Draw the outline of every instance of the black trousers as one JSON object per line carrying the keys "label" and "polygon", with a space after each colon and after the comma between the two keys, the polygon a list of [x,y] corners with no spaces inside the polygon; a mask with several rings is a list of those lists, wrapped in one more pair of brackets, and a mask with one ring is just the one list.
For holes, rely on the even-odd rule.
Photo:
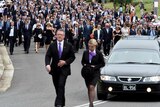
{"label": "black trousers", "polygon": [[80,38],[80,45],[79,43],[80,47],[79,46],[80,49],[84,48],[83,43],[83,41],[84,43],[83,38]]}
{"label": "black trousers", "polygon": [[74,49],[74,51],[77,52],[79,51],[80,39],[78,38],[76,39],[74,39],[74,45],[73,43]]}
{"label": "black trousers", "polygon": [[102,42],[98,43],[97,49],[100,51],[101,49]]}
{"label": "black trousers", "polygon": [[88,48],[88,43],[90,39],[85,39],[85,44],[87,50]]}
{"label": "black trousers", "polygon": [[2,29],[0,29],[0,42],[2,42],[3,38]]}
{"label": "black trousers", "polygon": [[104,41],[103,44],[103,51],[105,55],[109,55],[110,53],[110,51],[111,41]]}
{"label": "black trousers", "polygon": [[52,76],[53,83],[56,91],[56,93],[55,106],[60,105],[65,106],[65,87],[67,76],[66,76],[61,73],[53,75]]}
{"label": "black trousers", "polygon": [[29,36],[25,37],[24,38],[24,50],[27,52],[29,52],[30,45],[31,39],[31,37]]}
{"label": "black trousers", "polygon": [[11,55],[12,54],[14,50],[15,38],[16,37],[9,37],[10,50]]}
{"label": "black trousers", "polygon": [[18,45],[21,45],[22,43],[22,34],[20,30],[17,30],[18,43]]}
{"label": "black trousers", "polygon": [[9,44],[9,36],[7,32],[8,31],[4,31],[4,33],[3,37],[5,46],[8,46]]}

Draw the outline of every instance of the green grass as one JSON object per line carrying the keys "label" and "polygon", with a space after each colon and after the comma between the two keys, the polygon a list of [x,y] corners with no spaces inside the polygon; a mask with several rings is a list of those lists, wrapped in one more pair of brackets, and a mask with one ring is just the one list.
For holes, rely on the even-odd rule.
{"label": "green grass", "polygon": [[[153,11],[153,0],[143,0],[146,11],[149,12]],[[113,3],[109,2],[104,4],[104,8],[108,8],[113,9]],[[140,9],[138,4],[136,7],[136,13],[139,18],[140,16]],[[160,9],[159,7],[158,14],[160,17]],[[134,3],[138,1],[141,1],[139,0],[134,0],[133,4]],[[160,2],[159,5],[160,7]],[[117,8],[119,7],[118,5]],[[124,9],[123,8],[123,10],[124,10]]]}

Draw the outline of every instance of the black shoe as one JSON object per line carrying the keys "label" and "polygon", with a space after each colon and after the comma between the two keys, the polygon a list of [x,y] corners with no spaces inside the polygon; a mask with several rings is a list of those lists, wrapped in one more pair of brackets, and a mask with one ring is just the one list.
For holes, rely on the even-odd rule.
{"label": "black shoe", "polygon": [[61,105],[56,105],[58,106],[54,106],[57,107],[64,107]]}
{"label": "black shoe", "polygon": [[10,55],[13,55],[13,52],[11,52]]}

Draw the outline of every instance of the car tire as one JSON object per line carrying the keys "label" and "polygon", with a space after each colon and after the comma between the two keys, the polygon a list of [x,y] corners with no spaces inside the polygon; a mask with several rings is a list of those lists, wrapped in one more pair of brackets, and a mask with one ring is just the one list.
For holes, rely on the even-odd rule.
{"label": "car tire", "polygon": [[107,100],[108,96],[108,94],[105,90],[100,81],[99,81],[97,85],[97,96],[98,100]]}
{"label": "car tire", "polygon": [[108,96],[108,94],[106,93],[97,93],[97,96],[98,100],[107,100]]}

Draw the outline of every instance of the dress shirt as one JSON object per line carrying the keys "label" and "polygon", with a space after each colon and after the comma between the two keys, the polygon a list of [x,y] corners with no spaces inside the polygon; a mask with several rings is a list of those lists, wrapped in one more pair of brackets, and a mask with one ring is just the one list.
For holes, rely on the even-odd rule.
{"label": "dress shirt", "polygon": [[97,30],[97,34],[98,34],[97,40],[100,40],[100,30]]}
{"label": "dress shirt", "polygon": [[61,51],[63,52],[64,43],[64,39],[63,41],[59,42],[61,41],[57,41],[57,48],[59,51],[59,43],[61,43]]}
{"label": "dress shirt", "polygon": [[133,23],[137,22],[136,21],[136,17],[134,15],[133,17]]}
{"label": "dress shirt", "polygon": [[153,36],[155,36],[155,30],[151,30],[151,31],[150,35]]}
{"label": "dress shirt", "polygon": [[107,33],[109,33],[109,29],[108,28],[106,29]]}
{"label": "dress shirt", "polygon": [[27,31],[28,29],[29,24],[27,22],[26,27]]}
{"label": "dress shirt", "polygon": [[9,36],[12,37],[14,36],[14,27],[12,25]]}
{"label": "dress shirt", "polygon": [[77,38],[78,34],[78,29],[79,28],[75,27],[75,35]]}

